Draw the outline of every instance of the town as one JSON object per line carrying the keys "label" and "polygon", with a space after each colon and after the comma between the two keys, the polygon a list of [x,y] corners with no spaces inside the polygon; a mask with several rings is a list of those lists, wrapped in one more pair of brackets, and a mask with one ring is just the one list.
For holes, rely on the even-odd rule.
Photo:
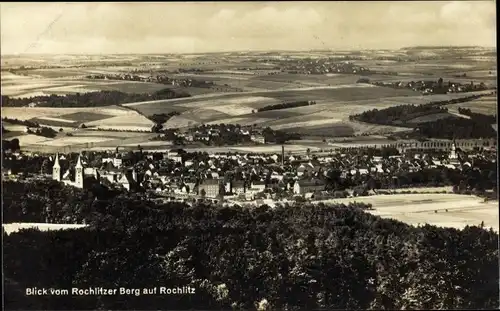
{"label": "town", "polygon": [[212,154],[197,152],[192,153],[174,149],[164,152],[133,151],[123,152],[90,152],[44,155],[27,152],[15,152],[7,151],[4,155],[3,177],[7,180],[51,179],[76,188],[89,188],[96,183],[113,188],[120,188],[135,192],[144,192],[159,198],[188,202],[192,199],[243,203],[266,199],[268,203],[283,200],[324,199],[361,196],[377,193],[389,193],[398,189],[412,188],[413,192],[418,193],[418,187],[452,187],[455,193],[474,194],[492,198],[496,195],[496,139],[484,140],[410,142],[364,148],[339,148],[303,154],[290,154],[283,144],[281,154],[260,154],[226,153]]}

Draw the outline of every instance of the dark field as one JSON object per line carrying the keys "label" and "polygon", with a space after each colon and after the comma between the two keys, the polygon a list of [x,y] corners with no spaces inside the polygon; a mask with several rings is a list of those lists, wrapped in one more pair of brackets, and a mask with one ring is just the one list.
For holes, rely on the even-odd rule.
{"label": "dark field", "polygon": [[80,123],[96,121],[109,118],[112,116],[90,112],[77,112],[71,114],[61,115],[60,118],[69,120],[73,120]]}

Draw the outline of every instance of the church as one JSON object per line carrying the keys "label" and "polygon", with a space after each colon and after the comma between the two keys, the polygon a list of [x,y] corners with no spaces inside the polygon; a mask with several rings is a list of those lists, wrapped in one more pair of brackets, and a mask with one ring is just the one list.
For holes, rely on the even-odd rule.
{"label": "church", "polygon": [[75,173],[74,180],[71,179],[71,172],[69,168],[63,175],[61,170],[61,166],[59,162],[59,154],[56,154],[54,164],[52,170],[52,179],[57,181],[62,182],[67,185],[82,189],[87,186],[85,181],[87,177],[91,176],[98,180],[100,179],[99,174],[96,169],[84,169],[81,158],[80,154],[78,158],[75,167]]}
{"label": "church", "polygon": [[56,154],[52,171],[52,179],[56,181],[64,183],[66,185],[75,187],[81,189],[88,188],[94,182],[101,183],[101,182],[113,184],[124,188],[129,191],[133,188],[137,186],[137,174],[134,169],[130,175],[119,170],[103,170],[99,171],[97,168],[89,167],[84,167],[81,154],[78,157],[74,172],[74,180],[72,177],[72,172],[69,168],[63,175],[61,168],[59,154]]}

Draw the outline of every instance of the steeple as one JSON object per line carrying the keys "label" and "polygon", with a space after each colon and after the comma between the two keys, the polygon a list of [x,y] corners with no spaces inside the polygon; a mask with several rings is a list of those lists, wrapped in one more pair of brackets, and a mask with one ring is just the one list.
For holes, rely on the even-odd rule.
{"label": "steeple", "polygon": [[58,153],[56,153],[55,160],[53,167],[54,168],[60,168],[59,157]]}
{"label": "steeple", "polygon": [[57,181],[61,181],[61,167],[59,161],[59,157],[58,152],[55,157],[55,161],[53,166],[52,169],[52,179]]}
{"label": "steeple", "polygon": [[78,188],[82,189],[84,185],[83,184],[83,166],[81,162],[81,154],[80,154],[77,161],[75,168],[75,181],[74,186]]}
{"label": "steeple", "polygon": [[81,162],[81,153],[78,157],[78,158],[75,168],[83,168],[83,166]]}

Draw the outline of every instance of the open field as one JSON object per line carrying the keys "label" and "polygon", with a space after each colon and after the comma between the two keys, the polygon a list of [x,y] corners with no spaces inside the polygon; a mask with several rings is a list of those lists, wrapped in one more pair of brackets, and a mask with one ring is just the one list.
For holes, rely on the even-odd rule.
{"label": "open field", "polygon": [[[344,85],[296,88],[289,90],[280,90],[226,94],[198,96],[187,98],[159,101],[127,104],[147,115],[175,111],[181,112],[180,116],[173,117],[166,124],[166,128],[179,128],[197,125],[202,123],[209,124],[223,123],[256,124],[263,126],[269,126],[274,129],[305,129],[310,128],[321,132],[321,126],[326,127],[334,126],[343,128],[342,135],[348,132],[355,132],[361,126],[357,125],[350,131],[351,123],[348,119],[349,115],[373,108],[384,108],[396,105],[404,99],[406,95],[417,95],[413,91],[376,87],[364,84],[355,84],[353,85]],[[315,105],[261,112],[256,112],[254,110],[283,101],[313,100],[318,103]],[[383,101],[392,97],[396,98],[397,103]]]}
{"label": "open field", "polygon": [[38,223],[10,223],[8,224],[2,224],[4,231],[7,235],[26,229],[36,229],[42,231],[62,230],[69,229],[77,229],[86,227],[88,225],[80,224],[60,224]]}
{"label": "open field", "polygon": [[498,201],[485,203],[482,198],[471,196],[452,194],[398,194],[396,195],[381,195],[366,197],[328,200],[323,202],[347,203],[353,201],[371,203],[374,209],[369,213],[385,218],[392,218],[413,225],[421,225],[428,224],[443,227],[449,227],[462,228],[468,225],[480,225],[483,221],[486,228],[492,228],[498,232],[499,228],[499,208]]}
{"label": "open field", "polygon": [[467,102],[455,104],[448,105],[446,106],[449,110],[453,109],[454,110],[458,110],[458,108],[465,108],[469,109],[473,112],[485,114],[490,115],[497,115],[497,98],[494,96],[486,96],[484,97]]}
{"label": "open field", "polygon": [[41,125],[66,127],[64,126],[76,127],[83,123],[88,127],[94,127],[104,129],[129,130],[134,130],[149,131],[153,125],[152,121],[132,110],[116,106],[104,106],[106,107],[75,108],[23,107],[2,107],[2,116],[8,118],[24,120],[30,120],[38,122]]}
{"label": "open field", "polygon": [[[176,99],[125,104],[138,110],[146,116],[160,113],[179,112],[180,116],[174,116],[163,125],[167,128],[182,128],[203,124],[216,124],[221,123],[251,125],[295,132],[305,136],[316,136],[319,142],[324,138],[359,135],[383,135],[409,130],[401,127],[376,125],[350,121],[348,116],[372,109],[380,109],[403,104],[419,104],[472,95],[468,93],[423,96],[419,93],[406,89],[396,89],[356,83],[361,77],[376,81],[400,81],[435,80],[441,77],[446,81],[483,83],[496,85],[496,69],[495,50],[489,54],[467,50],[424,50],[403,49],[391,51],[363,51],[354,54],[348,51],[275,52],[271,53],[223,53],[180,55],[95,55],[19,56],[2,58],[2,69],[18,67],[13,72],[1,71],[2,95],[28,96],[109,90],[137,93],[150,93],[166,88],[189,92],[192,97]],[[63,108],[56,110],[49,108],[2,108],[2,115],[6,117],[38,121],[41,125],[64,129],[57,139],[68,131],[77,137],[91,135],[89,131],[74,130],[83,123],[91,129],[150,130],[153,124],[143,116],[120,107],[104,107],[100,108]],[[282,61],[340,57],[352,55],[363,59],[350,61],[356,65],[366,67],[372,71],[389,73],[363,74],[328,73],[324,74],[293,74],[279,69]],[[188,78],[214,82],[216,86],[204,88],[179,87],[154,83],[116,80],[91,80],[84,77],[93,74],[121,74],[135,72],[139,75],[164,74],[172,78]],[[449,105],[450,113],[416,118],[410,122],[423,122],[453,115],[457,116],[458,107],[469,108],[475,112],[496,114],[496,97],[489,97],[462,104]],[[256,112],[259,108],[279,103],[301,100],[315,101],[316,105],[270,111]],[[115,145],[125,143],[126,137],[115,137],[115,132],[103,132],[103,138],[113,138],[113,140],[96,142],[101,148],[104,144]],[[20,66],[56,66],[60,68],[40,69],[19,69]],[[17,127],[12,135],[24,136]],[[338,58],[332,62],[346,62]],[[454,77],[465,73],[466,77]]]}

